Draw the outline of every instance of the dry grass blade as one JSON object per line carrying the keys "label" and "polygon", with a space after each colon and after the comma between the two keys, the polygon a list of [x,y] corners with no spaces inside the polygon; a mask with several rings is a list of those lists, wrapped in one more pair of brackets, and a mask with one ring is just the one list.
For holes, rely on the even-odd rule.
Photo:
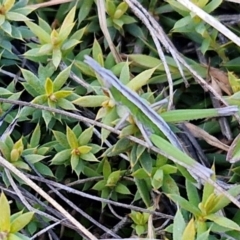
{"label": "dry grass blade", "polygon": [[227,151],[229,150],[229,146],[225,144],[220,141],[215,137],[211,135],[202,129],[198,127],[193,124],[189,123],[185,123],[186,127],[187,127],[194,137],[198,138],[203,139],[209,144],[225,151]]}
{"label": "dry grass blade", "polygon": [[[169,90],[169,95],[168,110],[170,110],[172,106],[173,102],[173,83],[170,70],[169,69],[165,56],[160,43],[160,39],[164,40],[165,35],[164,35],[159,39],[157,31],[154,28],[152,22],[149,20],[152,18],[149,13],[144,11],[144,8],[142,8],[141,4],[135,1],[125,0],[134,13],[145,25],[148,29],[152,37],[157,49],[158,53],[159,56],[162,61],[166,74],[168,82]],[[183,72],[180,66],[179,71],[182,73],[184,73]],[[184,75],[182,74],[182,75],[184,79]],[[175,56],[174,53],[173,56]],[[187,81],[186,84],[187,86]]]}
{"label": "dry grass blade", "polygon": [[47,2],[37,4],[29,5],[31,7],[35,9],[46,7],[53,6],[53,5],[57,5],[70,2],[73,0],[52,0]]}
{"label": "dry grass blade", "polygon": [[240,4],[240,0],[226,0],[224,1],[232,2]]}
{"label": "dry grass blade", "polygon": [[[213,67],[210,67],[209,70],[209,74],[211,78],[211,80],[215,82],[223,92],[225,92],[227,95],[231,96],[233,93],[227,74],[221,70]],[[219,91],[219,94],[221,94],[221,91]]]}
{"label": "dry grass blade", "polygon": [[116,49],[115,45],[113,43],[107,27],[107,24],[105,10],[105,1],[103,0],[97,0],[96,3],[97,3],[98,15],[100,27],[108,44],[111,51],[113,55],[116,62],[117,63],[121,62],[122,60],[117,50]]}

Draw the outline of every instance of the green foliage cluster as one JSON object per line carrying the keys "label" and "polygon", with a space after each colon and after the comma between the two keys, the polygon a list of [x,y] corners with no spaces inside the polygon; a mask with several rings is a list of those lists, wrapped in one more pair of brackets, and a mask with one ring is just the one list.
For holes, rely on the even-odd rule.
{"label": "green foliage cluster", "polygon": [[[119,234],[124,238],[136,235],[143,238],[149,237],[179,240],[209,239],[213,240],[238,239],[240,230],[239,209],[230,205],[230,201],[224,195],[217,193],[212,185],[206,184],[199,190],[192,176],[182,167],[171,162],[168,158],[152,152],[147,148],[128,139],[129,134],[142,139],[140,128],[132,115],[128,116],[125,122],[120,122],[126,115],[126,108],[118,103],[102,86],[102,80],[84,61],[84,55],[90,55],[103,66],[113,72],[121,82],[137,94],[160,114],[176,133],[181,134],[181,124],[189,120],[209,136],[215,135],[222,139],[221,127],[218,121],[209,96],[195,83],[188,71],[184,68],[184,73],[190,84],[190,88],[185,88],[183,79],[174,59],[166,54],[166,60],[172,75],[175,90],[174,99],[175,110],[167,111],[168,101],[165,94],[168,89],[166,75],[163,62],[159,59],[156,48],[147,29],[130,10],[126,2],[119,0],[105,0],[107,28],[112,39],[124,61],[117,64],[100,28],[97,1],[75,1],[45,8],[34,8],[35,1],[19,0],[1,0],[0,8],[0,98],[23,101],[41,105],[42,109],[14,105],[0,101],[0,155],[22,172],[65,184],[83,180],[76,186],[77,190],[120,203],[139,206],[146,209],[159,212],[157,204],[162,205],[161,211],[171,216],[172,221],[161,229],[157,217],[149,213],[128,209],[123,213],[115,213],[106,201],[102,201],[100,208],[94,206],[93,199],[82,202],[69,194],[69,200],[81,205],[85,212],[99,220],[106,219],[103,225],[113,228],[119,217],[127,216],[132,223],[123,227]],[[223,90],[224,99],[231,105],[240,105],[239,96],[239,48],[229,42],[221,43],[218,32],[175,0],[160,1],[154,0],[141,0],[140,2],[160,23],[173,39],[177,39],[181,51],[186,51],[185,46],[178,38],[180,34],[187,43],[196,45],[203,55],[209,57],[211,66],[228,72],[228,86],[231,90],[229,95]],[[45,215],[41,221],[30,212],[23,213],[23,205],[18,198],[11,207],[16,213],[10,216],[10,206],[3,192],[0,197],[0,239],[9,240],[28,239],[51,222]],[[198,142],[215,174],[211,177],[215,182],[218,175],[236,185],[227,191],[236,198],[240,193],[239,185],[240,171],[239,164],[231,165],[226,160],[233,162],[239,161],[239,138],[235,138],[230,154],[222,151],[215,145],[207,144],[205,140]],[[79,122],[76,117],[49,110],[56,109],[95,120],[110,127],[119,127],[120,132],[119,138],[108,129],[92,126],[87,122]],[[219,0],[192,1],[208,13],[217,14],[227,7]],[[207,78],[210,71],[207,66],[200,64],[193,49],[194,58],[184,58],[201,76]],[[4,168],[0,165],[0,188],[11,187],[12,183]],[[237,121],[230,116],[227,120],[234,138],[238,135]],[[69,229],[62,232],[64,238],[82,239],[74,230]],[[13,174],[14,179],[19,188],[32,193],[31,189],[24,184],[22,180]],[[30,203],[37,209],[48,211],[47,204],[41,199],[42,204],[37,202]],[[88,229],[91,225],[91,219],[76,217]],[[167,203],[157,202],[155,193],[158,193]],[[157,135],[154,140],[160,149],[162,144]],[[231,29],[239,35],[239,30],[232,25]],[[56,233],[60,236],[61,229],[56,226]],[[44,190],[48,191],[47,186],[43,185]],[[173,213],[167,210],[172,207]]]}

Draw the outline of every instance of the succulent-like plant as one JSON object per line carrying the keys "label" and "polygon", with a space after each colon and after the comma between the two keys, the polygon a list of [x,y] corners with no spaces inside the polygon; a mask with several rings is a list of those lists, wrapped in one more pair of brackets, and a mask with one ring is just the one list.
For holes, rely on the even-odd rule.
{"label": "succulent-like plant", "polygon": [[4,193],[1,193],[0,198],[0,213],[1,211],[0,218],[0,239],[5,240],[27,240],[31,239],[27,237],[20,233],[18,232],[21,230],[30,222],[34,214],[33,212],[28,212],[24,213],[21,211],[12,215],[11,216],[10,206],[8,201]]}
{"label": "succulent-like plant", "polygon": [[75,24],[74,20],[76,7],[73,7],[67,15],[59,29],[51,29],[48,23],[43,20],[44,19],[39,18],[39,25],[36,24],[30,21],[26,21],[26,24],[29,28],[38,38],[39,44],[31,45],[32,49],[26,52],[24,55],[29,58],[38,61],[37,57],[48,56],[52,58],[52,61],[55,67],[57,68],[60,62],[69,51],[73,49],[76,45],[80,43],[80,40],[84,33],[85,28],[81,29],[77,31],[70,37],[69,36]]}

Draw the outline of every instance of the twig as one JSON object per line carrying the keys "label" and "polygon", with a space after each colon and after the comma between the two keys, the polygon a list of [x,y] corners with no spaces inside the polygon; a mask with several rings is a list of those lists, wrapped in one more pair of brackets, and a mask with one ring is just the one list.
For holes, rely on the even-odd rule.
{"label": "twig", "polygon": [[96,3],[97,5],[98,15],[100,27],[108,44],[111,51],[113,55],[116,62],[117,63],[121,62],[122,61],[121,57],[116,49],[116,48],[113,43],[107,27],[107,24],[105,10],[105,1],[103,0],[97,0]]}

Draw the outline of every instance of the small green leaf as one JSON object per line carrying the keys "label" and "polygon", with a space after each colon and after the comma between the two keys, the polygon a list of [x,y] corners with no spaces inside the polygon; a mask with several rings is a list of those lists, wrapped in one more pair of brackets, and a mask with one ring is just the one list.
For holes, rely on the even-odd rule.
{"label": "small green leaf", "polygon": [[75,39],[71,39],[67,41],[62,45],[61,50],[64,51],[70,50],[70,49],[74,47],[78,44],[80,43],[80,41]]}
{"label": "small green leaf", "polygon": [[240,226],[236,223],[229,219],[225,217],[220,216],[216,214],[211,214],[206,216],[207,219],[212,221],[221,226],[226,227],[232,230],[240,231]]}
{"label": "small green leaf", "polygon": [[16,168],[23,169],[29,171],[31,170],[29,166],[29,165],[24,162],[19,160],[19,161],[14,162],[12,163]]}
{"label": "small green leaf", "polygon": [[15,233],[17,232],[26,226],[31,220],[34,214],[33,212],[29,212],[25,213],[21,215],[15,219],[11,223],[11,227],[10,231],[11,233]]}
{"label": "small green leaf", "polygon": [[[130,79],[130,73],[129,66],[129,62],[125,62],[121,70],[120,76],[119,78],[124,85],[127,85],[129,83]],[[106,61],[105,64],[106,66]]]}
{"label": "small green leaf", "polygon": [[240,90],[240,79],[232,72],[228,72],[228,76],[229,82],[233,91],[233,93],[239,92]]}
{"label": "small green leaf", "polygon": [[52,58],[53,63],[56,68],[58,67],[60,63],[62,58],[62,54],[60,50],[58,49],[53,49],[53,53]]}
{"label": "small green leaf", "polygon": [[139,179],[144,179],[149,178],[149,176],[143,168],[141,168],[132,173],[132,176]]}
{"label": "small green leaf", "polygon": [[80,158],[86,161],[93,162],[99,162],[99,161],[94,155],[94,153],[93,155],[90,151],[89,153],[83,154],[80,155]]}
{"label": "small green leaf", "polygon": [[2,29],[11,36],[12,34],[12,28],[11,24],[7,21],[5,21],[1,26]]}
{"label": "small green leaf", "polygon": [[208,50],[211,50],[211,39],[207,38],[205,39],[204,39],[201,45],[200,49],[203,55],[205,55]]}
{"label": "small green leaf", "polygon": [[51,41],[50,35],[44,30],[36,24],[29,21],[25,22],[26,24],[34,34],[38,37],[41,42],[47,44],[45,43],[50,43]]}
{"label": "small green leaf", "polygon": [[121,153],[125,152],[131,147],[131,143],[129,139],[125,138],[122,138],[118,140],[116,144],[109,148],[104,152],[103,156],[110,156],[108,157],[119,155]]}
{"label": "small green leaf", "polygon": [[102,161],[104,161],[103,166],[103,175],[105,180],[107,180],[109,176],[111,173],[111,166],[108,160],[107,159],[107,158]]}
{"label": "small green leaf", "polygon": [[39,48],[38,54],[39,53],[41,55],[48,55],[52,53],[53,46],[51,45],[53,44],[48,43],[43,45]]}
{"label": "small green leaf", "polygon": [[25,159],[33,164],[38,162],[46,158],[48,156],[44,156],[37,154],[29,154],[24,156]]}
{"label": "small green leaf", "polygon": [[61,98],[57,100],[57,105],[62,108],[68,110],[72,110],[77,111],[76,107],[69,101],[67,99]]}
{"label": "small green leaf", "polygon": [[11,95],[12,93],[12,92],[5,88],[0,87],[0,93],[2,96],[5,95]]}
{"label": "small green leaf", "polygon": [[[110,108],[112,109],[107,109],[106,113],[102,120],[102,123],[105,124],[109,126],[113,126],[113,122],[118,118],[118,116],[116,108]],[[101,141],[104,142],[109,135],[111,133],[107,130],[102,128],[101,131]]]}
{"label": "small green leaf", "polygon": [[79,158],[78,164],[76,166],[74,170],[77,176],[79,177],[80,175],[83,171],[85,166],[84,161],[83,161]]}
{"label": "small green leaf", "polygon": [[198,205],[200,202],[200,200],[198,192],[196,188],[191,182],[186,179],[186,186],[187,194],[189,202],[195,206],[199,206]]}
{"label": "small green leaf", "polygon": [[111,186],[116,186],[116,185],[119,180],[121,176],[121,171],[119,170],[117,171],[111,172],[109,176],[108,177],[106,186],[113,187]]}
{"label": "small green leaf", "polygon": [[92,7],[94,0],[89,0],[87,1],[83,1],[78,14],[78,26],[80,25],[83,20],[85,20],[89,13],[92,8]]}
{"label": "small green leaf", "polygon": [[156,69],[156,67],[148,70],[146,70],[144,71],[139,74],[130,81],[127,85],[128,87],[134,91],[135,91],[139,90],[142,86],[146,85],[149,80]]}
{"label": "small green leaf", "polygon": [[0,142],[0,151],[7,160],[11,159],[10,158],[10,153],[12,148],[9,148],[5,142],[1,141]]}
{"label": "small green leaf", "polygon": [[15,3],[15,0],[8,0],[4,1],[4,8],[7,13],[14,5]]}
{"label": "small green leaf", "polygon": [[[222,194],[221,194],[217,196],[216,195],[215,204],[211,210],[211,213],[214,213],[222,209],[227,206],[227,205],[231,203],[231,202],[227,197]],[[240,193],[240,187],[239,185],[235,185],[237,186],[234,186],[227,191],[228,193],[234,197],[237,197]]]}
{"label": "small green leaf", "polygon": [[79,144],[78,146],[78,141],[74,132],[67,126],[67,130],[66,133],[67,131],[66,137],[67,135],[67,140],[71,148],[71,149],[75,149],[78,148]]}
{"label": "small green leaf", "polygon": [[30,146],[33,147],[37,147],[39,144],[40,139],[41,135],[41,131],[40,126],[41,125],[37,124],[32,134],[30,141]]}
{"label": "small green leaf", "polygon": [[183,235],[182,233],[182,238],[180,239],[185,240],[195,240],[196,231],[195,226],[195,222],[193,218],[189,221],[189,222],[184,230]]}
{"label": "small green leaf", "polygon": [[51,25],[50,27],[49,24],[41,18],[39,17],[38,16],[39,26],[43,29],[50,35],[52,31]]}
{"label": "small green leaf", "polygon": [[5,16],[1,14],[0,17],[0,27],[5,21]]}
{"label": "small green leaf", "polygon": [[45,84],[45,91],[48,96],[50,96],[53,92],[53,83],[51,79],[49,78],[47,78]]}
{"label": "small green leaf", "polygon": [[136,225],[136,227],[135,227],[137,235],[140,236],[146,231],[146,227],[141,225]]}
{"label": "small green leaf", "polygon": [[92,147],[85,145],[83,146],[78,147],[78,152],[79,150],[80,154],[86,154],[90,152],[92,148]]}
{"label": "small green leaf", "polygon": [[[109,188],[103,188],[101,192],[101,196],[102,198],[107,199],[109,198],[110,190]],[[106,203],[102,202],[102,210],[106,205]]]}
{"label": "small green leaf", "polygon": [[182,237],[184,230],[186,226],[186,224],[182,214],[179,208],[178,208],[177,212],[174,218],[173,225],[173,240],[177,240],[182,239]]}
{"label": "small green leaf", "polygon": [[126,195],[131,194],[131,193],[128,188],[124,185],[120,183],[118,183],[116,187],[114,189],[117,193],[124,194]]}
{"label": "small green leaf", "polygon": [[189,29],[189,31],[191,30],[193,26],[193,22],[191,16],[187,16],[183,18],[182,18],[176,22],[173,28],[173,32],[177,32],[181,30],[182,28],[183,27],[187,27],[185,28]]}
{"label": "small green leaf", "polygon": [[55,177],[51,169],[47,166],[40,162],[37,162],[34,166],[40,174],[44,174],[43,175],[55,178]]}
{"label": "small green leaf", "polygon": [[172,200],[178,204],[180,205],[180,207],[192,213],[196,216],[200,216],[201,212],[198,208],[199,207],[197,207],[193,205],[188,201],[179,195],[175,194],[168,194],[167,196]]}
{"label": "small green leaf", "polygon": [[104,66],[104,63],[102,50],[100,45],[97,40],[98,39],[94,39],[94,41],[92,51],[93,58],[98,62],[99,62],[101,66]]}
{"label": "small green leaf", "polygon": [[[84,27],[74,32],[72,36],[69,38],[72,39],[80,40],[83,36],[87,28],[88,27]],[[93,1],[91,0],[88,1],[84,1],[84,3],[87,2]],[[83,53],[82,51],[81,53]]]}
{"label": "small green leaf", "polygon": [[94,127],[90,127],[88,128],[82,132],[78,139],[78,140],[80,146],[88,144],[91,140],[92,138]]}
{"label": "small green leaf", "polygon": [[57,153],[52,160],[51,159],[52,164],[56,165],[60,165],[66,162],[66,160],[70,160],[71,153],[71,149],[68,149],[64,150],[60,152]]}
{"label": "small green leaf", "polygon": [[2,192],[0,196],[0,214],[0,232],[7,232],[7,234],[10,230],[10,207],[7,199],[4,193]]}
{"label": "small green leaf", "polygon": [[204,5],[203,10],[207,12],[207,13],[211,13],[213,11],[219,6],[222,4],[222,0],[213,0],[211,1],[207,1],[209,2],[205,7]]}
{"label": "small green leaf", "polygon": [[70,147],[67,141],[66,140],[66,135],[61,132],[57,131],[53,131],[54,136],[58,143],[64,147],[64,148],[68,148]]}
{"label": "small green leaf", "polygon": [[163,182],[164,174],[162,170],[163,169],[158,169],[155,173],[152,178],[152,182],[151,180],[152,186],[155,188],[153,189],[158,189],[162,186]]}
{"label": "small green leaf", "polygon": [[106,5],[106,10],[109,16],[112,18],[114,17],[114,14],[116,10],[116,7],[113,1],[111,0],[106,0],[105,7]]}
{"label": "small green leaf", "polygon": [[164,174],[173,174],[177,172],[178,170],[179,169],[175,166],[168,164],[164,164],[166,165],[161,166],[162,171],[163,169]]}
{"label": "small green leaf", "polygon": [[41,95],[36,97],[32,100],[31,104],[32,103],[33,103],[41,105],[46,105],[46,104],[48,101],[48,96],[46,95]]}
{"label": "small green leaf", "polygon": [[[202,199],[202,204],[204,205],[209,197],[210,195],[214,193],[214,186],[211,186],[213,185],[207,182],[204,185]],[[215,181],[216,178],[215,174],[210,178]],[[213,165],[212,169],[213,167],[213,170],[215,170]]]}
{"label": "small green leaf", "polygon": [[196,240],[204,240],[209,239],[210,228],[209,230],[204,232],[205,233],[202,233],[198,236]]}
{"label": "small green leaf", "polygon": [[58,75],[55,79],[53,83],[54,87],[54,91],[57,91],[61,89],[66,82],[70,74],[71,70],[71,65],[69,66],[58,74]]}
{"label": "small green leaf", "polygon": [[114,19],[118,19],[122,17],[122,15],[126,12],[128,8],[128,4],[125,2],[121,2],[123,3],[120,3],[117,7],[113,17]]}
{"label": "small green leaf", "polygon": [[42,114],[43,118],[47,127],[48,127],[49,124],[53,117],[53,114],[51,112],[44,110],[43,109]]}
{"label": "small green leaf", "polygon": [[141,165],[148,175],[151,176],[152,172],[152,169],[153,159],[152,159],[150,154],[148,153],[146,152],[148,151],[144,151],[140,156],[139,159],[139,163],[140,161]]}
{"label": "small green leaf", "polygon": [[75,170],[79,162],[79,156],[74,154],[71,155],[71,161],[70,159],[71,165],[72,170]]}
{"label": "small green leaf", "polygon": [[30,239],[25,236],[19,233],[16,233],[12,234],[14,233],[9,233],[7,240],[28,240]]}
{"label": "small green leaf", "polygon": [[89,95],[91,96],[84,96],[77,99],[73,101],[73,105],[74,104],[84,107],[99,107],[101,106],[103,102],[107,101],[110,98],[104,95],[100,95],[94,96]]}
{"label": "small green leaf", "polygon": [[55,91],[54,95],[57,100],[63,98],[65,98],[72,94],[72,91],[65,90],[61,90],[56,92]]}
{"label": "small green leaf", "polygon": [[106,181],[105,180],[101,180],[97,182],[92,188],[93,189],[99,191],[103,190],[104,187],[105,189]]}
{"label": "small green leaf", "polygon": [[[148,55],[140,54],[131,54],[126,56],[130,57],[128,58],[131,60],[138,66],[144,67],[144,68],[148,69],[157,67],[157,70],[164,71],[165,71],[164,68],[162,61],[157,58]],[[172,60],[170,57],[169,59],[166,55],[166,59],[170,69],[170,71],[176,72],[176,68],[177,69],[175,64]]]}
{"label": "small green leaf", "polygon": [[151,206],[151,202],[149,194],[150,191],[146,183],[145,179],[142,179],[134,178],[135,183],[137,187],[139,193],[143,201],[147,207],[150,207]]}
{"label": "small green leaf", "polygon": [[[36,76],[37,75],[35,75],[31,72],[27,70],[23,69],[21,69],[21,71],[25,80],[26,80],[29,85],[33,90],[34,91],[33,93],[29,92],[31,94],[33,94],[33,96],[39,96],[37,95],[42,94],[44,93],[44,89],[42,84]],[[22,85],[26,86],[25,84]]]}
{"label": "small green leaf", "polygon": [[15,21],[22,21],[26,22],[24,21],[29,21],[29,18],[28,18],[22,14],[15,12],[11,12],[13,11],[6,13],[6,17],[8,20]]}
{"label": "small green leaf", "polygon": [[65,41],[68,37],[72,30],[72,29],[74,26],[75,25],[74,20],[76,8],[76,6],[74,6],[69,12],[65,18],[61,26],[59,33],[59,38],[61,42]]}

